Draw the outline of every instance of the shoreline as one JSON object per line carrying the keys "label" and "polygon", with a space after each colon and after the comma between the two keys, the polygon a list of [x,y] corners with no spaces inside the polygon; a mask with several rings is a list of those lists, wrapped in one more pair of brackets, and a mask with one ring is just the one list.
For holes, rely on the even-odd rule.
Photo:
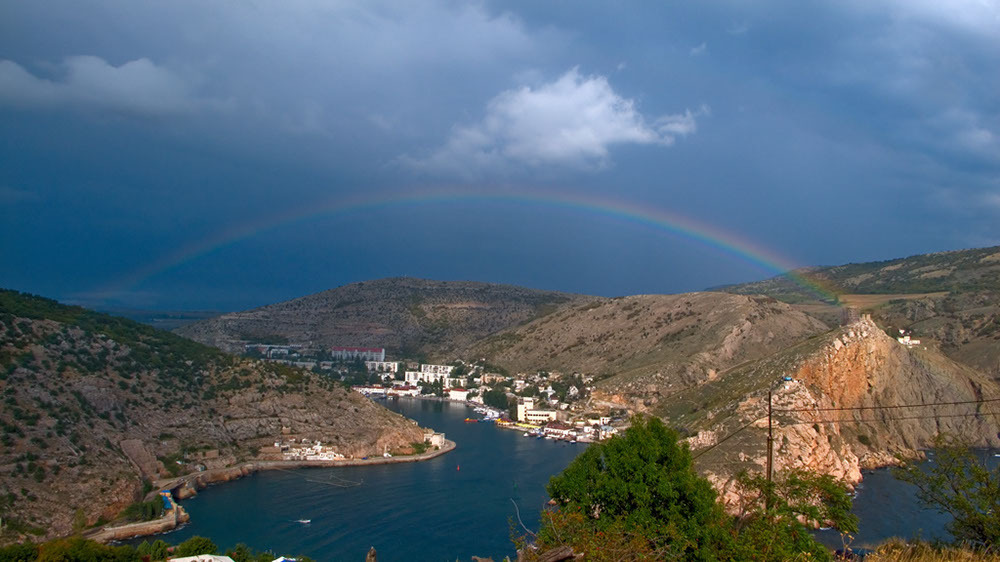
{"label": "shoreline", "polygon": [[174,508],[169,510],[159,519],[116,526],[107,525],[84,533],[84,537],[103,543],[118,540],[124,540],[170,532],[191,519],[178,501],[197,496],[197,491],[214,484],[227,482],[251,475],[259,471],[274,470],[288,470],[304,468],[327,468],[405,463],[425,461],[441,456],[455,449],[458,445],[453,441],[446,439],[443,448],[418,454],[394,457],[377,457],[365,459],[307,460],[266,460],[248,461],[234,466],[191,473],[182,476],[154,481],[154,489],[149,495],[155,497],[162,490],[170,490]]}

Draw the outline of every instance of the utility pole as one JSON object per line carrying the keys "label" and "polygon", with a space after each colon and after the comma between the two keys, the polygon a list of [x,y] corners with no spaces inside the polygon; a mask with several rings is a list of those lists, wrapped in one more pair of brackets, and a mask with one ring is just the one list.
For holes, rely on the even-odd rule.
{"label": "utility pole", "polygon": [[773,435],[772,412],[772,393],[769,389],[768,396],[768,426],[767,449],[767,458],[766,473],[767,487],[765,501],[766,510],[770,510],[772,479],[773,449]]}

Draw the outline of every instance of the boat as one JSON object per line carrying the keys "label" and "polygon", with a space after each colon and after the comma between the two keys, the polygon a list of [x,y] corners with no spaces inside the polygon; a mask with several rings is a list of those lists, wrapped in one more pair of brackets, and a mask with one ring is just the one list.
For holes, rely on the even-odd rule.
{"label": "boat", "polygon": [[479,420],[472,418],[468,418],[468,417],[464,419],[465,423],[477,423],[481,420]]}
{"label": "boat", "polygon": [[526,433],[528,432],[524,433],[523,432],[523,437],[529,437],[530,435],[530,433]]}
{"label": "boat", "polygon": [[299,519],[295,522],[302,524],[309,524],[311,523],[311,519]]}

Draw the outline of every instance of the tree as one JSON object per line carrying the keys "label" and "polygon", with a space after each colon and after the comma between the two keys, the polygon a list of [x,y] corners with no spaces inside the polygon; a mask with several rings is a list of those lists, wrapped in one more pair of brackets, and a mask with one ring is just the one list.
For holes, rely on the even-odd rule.
{"label": "tree", "polygon": [[38,557],[38,547],[31,543],[24,543],[22,544],[14,544],[3,547],[0,547],[0,562],[35,562]]}
{"label": "tree", "polygon": [[225,554],[237,562],[252,562],[254,558],[254,553],[245,543],[238,543],[236,546],[228,550]]}
{"label": "tree", "polygon": [[169,544],[159,538],[153,542],[143,541],[137,548],[137,552],[142,556],[148,556],[151,561],[167,560]]}
{"label": "tree", "polygon": [[973,453],[967,445],[942,437],[937,440],[935,451],[935,462],[930,466],[907,463],[893,472],[897,478],[917,486],[918,497],[924,504],[934,507],[940,512],[949,514],[954,518],[947,528],[959,543],[967,543],[974,547],[987,548],[1000,546],[1000,465],[992,470]]}
{"label": "tree", "polygon": [[174,557],[194,556],[204,554],[215,554],[217,550],[216,544],[207,538],[199,536],[195,536],[176,546],[173,553]]}
{"label": "tree", "polygon": [[[644,537],[656,552],[698,560],[715,559],[726,550],[730,539],[726,517],[709,482],[694,471],[690,452],[686,444],[678,443],[678,435],[657,418],[637,418],[623,435],[590,447],[561,473],[550,480],[547,490],[565,512],[582,517],[586,528],[598,533],[627,533]],[[556,529],[543,527],[539,536],[549,541]]]}
{"label": "tree", "polygon": [[140,558],[138,553],[132,548],[128,546],[113,546],[103,545],[96,542],[77,537],[47,542],[40,546],[37,561],[42,562],[85,562],[98,561],[121,562],[138,562]]}
{"label": "tree", "polygon": [[498,409],[505,410],[508,408],[508,399],[505,391],[501,389],[491,389],[483,392],[483,403],[488,406]]}
{"label": "tree", "polygon": [[828,549],[814,540],[809,530],[817,526],[831,526],[848,535],[858,532],[858,518],[851,511],[852,505],[850,493],[846,485],[829,475],[819,475],[803,470],[794,470],[781,475],[774,482],[768,482],[764,476],[741,474],[737,482],[737,491],[740,497],[739,512],[734,518],[731,533],[734,539],[732,558],[743,560],[780,561],[801,558],[804,553],[811,560],[829,560],[830,556]]}

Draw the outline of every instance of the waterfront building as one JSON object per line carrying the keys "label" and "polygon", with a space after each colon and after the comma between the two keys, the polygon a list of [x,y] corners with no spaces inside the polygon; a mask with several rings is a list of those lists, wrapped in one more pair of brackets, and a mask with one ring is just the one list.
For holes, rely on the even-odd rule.
{"label": "waterfront building", "polygon": [[542,425],[550,421],[553,421],[557,419],[557,410],[552,410],[532,409],[526,411],[524,421],[534,425]]}
{"label": "waterfront building", "polygon": [[406,371],[404,375],[405,384],[416,385],[421,382],[428,384],[440,382],[445,388],[454,387],[464,387],[467,383],[467,377],[450,377],[451,367],[445,366],[450,368],[446,371],[441,371],[437,372],[433,370],[423,371]]}
{"label": "waterfront building", "polygon": [[[399,386],[394,386],[386,392],[388,396],[420,396],[420,390],[418,386],[401,385]],[[399,383],[403,381],[395,381]]]}
{"label": "waterfront building", "polygon": [[529,423],[535,425],[542,425],[546,423],[557,419],[557,411],[548,409],[536,409],[536,403],[534,398],[528,397],[518,398],[516,410],[517,421]]}
{"label": "waterfront building", "polygon": [[231,557],[227,556],[208,554],[203,554],[201,555],[176,558],[171,558],[171,562],[235,562]]}
{"label": "waterfront building", "polygon": [[425,439],[430,445],[434,447],[441,448],[445,446],[446,439],[445,438],[445,434],[441,432],[437,432],[426,435]]}
{"label": "waterfront building", "polygon": [[346,347],[337,347],[332,347],[330,351],[332,358],[339,361],[351,361],[359,359],[366,361],[374,361],[385,362],[385,352],[384,348]]}
{"label": "waterfront building", "polygon": [[573,432],[573,427],[559,421],[551,421],[546,423],[543,429],[543,433],[559,438],[569,438]]}
{"label": "waterfront building", "polygon": [[462,388],[452,388],[448,390],[449,399],[453,400],[462,401],[467,401],[468,399],[469,390]]}

